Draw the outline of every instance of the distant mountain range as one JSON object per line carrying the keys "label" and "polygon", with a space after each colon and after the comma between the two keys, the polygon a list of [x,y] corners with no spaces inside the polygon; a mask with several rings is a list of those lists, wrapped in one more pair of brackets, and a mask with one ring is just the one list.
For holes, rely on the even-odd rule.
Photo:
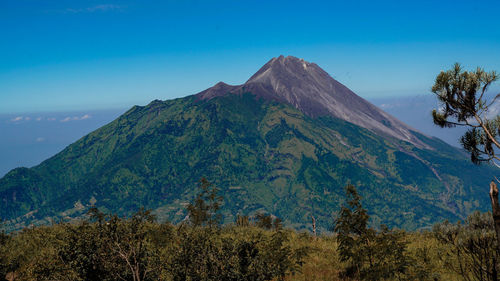
{"label": "distant mountain range", "polygon": [[356,185],[364,198],[363,204],[369,211],[375,225],[382,223],[407,229],[423,228],[443,219],[458,220],[475,209],[488,210],[487,184],[495,171],[486,166],[475,167],[461,151],[435,138],[428,137],[403,123],[355,94],[316,65],[297,58],[280,56],[269,61],[243,85],[231,86],[221,82],[198,94],[178,99],[152,102],[145,107],[135,106],[112,122],[78,140],[53,157],[32,168],[20,168],[12,170],[0,180],[0,216],[11,230],[32,224],[45,224],[52,220],[77,218],[94,205],[108,212],[128,215],[142,207],[153,209],[160,219],[178,222],[186,218],[185,204],[194,198],[198,179],[205,177],[219,187],[224,198],[223,212],[226,222],[234,221],[236,214],[251,215],[261,211],[283,218],[285,225],[299,229],[308,228],[313,215],[324,231],[331,225],[334,214],[344,199],[343,186],[349,183]]}

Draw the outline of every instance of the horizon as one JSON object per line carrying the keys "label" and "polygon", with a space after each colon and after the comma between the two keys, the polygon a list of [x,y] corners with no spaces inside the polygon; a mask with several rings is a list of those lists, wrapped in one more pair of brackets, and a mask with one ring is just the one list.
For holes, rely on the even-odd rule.
{"label": "horizon", "polygon": [[[480,66],[488,71],[500,69],[500,30],[496,28],[494,11],[500,6],[496,1],[467,2],[459,1],[400,3],[396,1],[348,3],[314,1],[307,4],[281,1],[263,4],[236,3],[225,1],[207,3],[203,1],[141,3],[137,1],[89,1],[59,2],[40,4],[29,0],[4,2],[0,4],[0,24],[11,27],[0,30],[0,35],[9,43],[0,46],[0,94],[2,98],[0,114],[73,111],[128,108],[136,104],[144,105],[155,99],[165,100],[194,94],[210,87],[220,81],[230,84],[242,84],[271,58],[281,55],[292,55],[317,64],[337,80],[365,99],[412,96],[429,94],[436,74],[460,61],[467,70]],[[456,17],[457,14],[467,14],[467,17]],[[497,83],[492,90],[499,88]]]}

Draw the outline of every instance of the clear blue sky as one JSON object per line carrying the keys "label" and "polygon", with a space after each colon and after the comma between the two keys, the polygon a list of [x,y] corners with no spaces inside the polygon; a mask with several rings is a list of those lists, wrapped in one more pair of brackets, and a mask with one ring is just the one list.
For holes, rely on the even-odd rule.
{"label": "clear blue sky", "polygon": [[0,0],[0,113],[79,110],[126,107],[136,104],[145,104],[154,99],[168,99],[196,93],[221,80],[231,84],[241,84],[269,59],[280,54],[296,56],[317,63],[335,78],[366,98],[381,96],[412,95],[428,92],[437,73],[458,61],[469,67],[482,66],[488,70],[500,70],[500,1],[261,1],[202,1],[180,0],[169,1],[17,0]]}

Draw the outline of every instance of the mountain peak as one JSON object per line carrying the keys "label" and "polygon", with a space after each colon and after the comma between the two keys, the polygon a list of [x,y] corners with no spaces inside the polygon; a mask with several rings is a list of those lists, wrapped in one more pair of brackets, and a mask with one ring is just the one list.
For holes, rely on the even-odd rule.
{"label": "mountain peak", "polygon": [[308,62],[303,59],[291,56],[284,57],[282,54],[278,57],[273,58],[269,61],[246,82],[247,83],[256,82],[260,80],[266,81],[270,75],[279,76],[274,79],[284,78],[288,78],[293,77],[311,75],[310,71],[318,70],[313,68],[320,68],[316,65]]}
{"label": "mountain peak", "polygon": [[253,75],[242,85],[233,86],[220,82],[211,88],[197,94],[198,99],[202,100],[232,94],[250,93],[259,98],[290,104],[310,117],[331,116],[344,120],[383,135],[410,142],[418,147],[428,147],[412,133],[413,129],[357,95],[345,86],[334,79],[316,64],[296,57],[281,55],[270,60]]}

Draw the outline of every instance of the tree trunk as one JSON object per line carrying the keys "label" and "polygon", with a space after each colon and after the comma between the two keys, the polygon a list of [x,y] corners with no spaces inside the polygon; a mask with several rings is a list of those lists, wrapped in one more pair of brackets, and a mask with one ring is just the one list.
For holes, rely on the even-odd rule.
{"label": "tree trunk", "polygon": [[500,209],[498,196],[499,192],[497,186],[493,180],[490,184],[490,192],[489,192],[492,208],[492,213],[494,224],[497,240],[497,250],[500,255]]}
{"label": "tree trunk", "polygon": [[316,220],[314,216],[312,215],[311,214],[312,220],[312,224],[313,232],[314,240],[316,240]]}

